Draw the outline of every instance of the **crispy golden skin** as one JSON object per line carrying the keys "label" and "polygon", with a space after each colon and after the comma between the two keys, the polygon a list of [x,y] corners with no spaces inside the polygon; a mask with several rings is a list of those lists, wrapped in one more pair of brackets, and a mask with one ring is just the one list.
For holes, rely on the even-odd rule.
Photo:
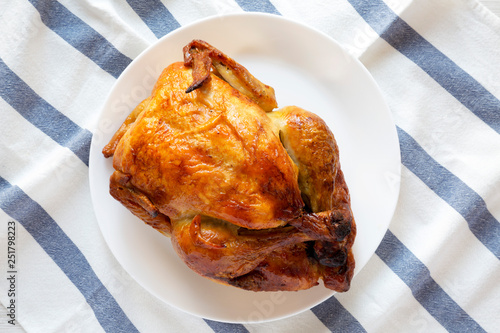
{"label": "crispy golden skin", "polygon": [[351,249],[356,232],[348,191],[338,160],[338,149],[333,134],[318,116],[296,107],[289,107],[270,112],[276,105],[273,89],[254,78],[244,67],[203,41],[193,41],[184,48],[185,62],[172,64],[162,72],[150,96],[136,107],[103,150],[105,157],[113,157],[114,172],[110,179],[110,193],[134,214],[150,225],[171,238],[175,250],[188,266],[201,275],[219,282],[254,291],[310,289],[321,278],[329,289],[347,291],[355,268]]}

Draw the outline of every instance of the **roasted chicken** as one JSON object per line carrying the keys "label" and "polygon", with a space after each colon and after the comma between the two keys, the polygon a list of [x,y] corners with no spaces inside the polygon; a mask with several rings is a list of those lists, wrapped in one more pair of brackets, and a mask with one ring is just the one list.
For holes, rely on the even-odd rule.
{"label": "roasted chicken", "polygon": [[171,239],[175,251],[191,269],[203,276],[224,284],[255,291],[300,290],[315,286],[321,278],[326,287],[338,291],[348,291],[355,266],[352,251],[356,228],[350,206],[349,192],[340,168],[338,148],[333,135],[323,120],[313,113],[292,106],[273,111],[277,106],[273,89],[257,80],[242,66],[204,41],[194,40],[184,48],[184,62],[173,63],[162,72],[150,96],[135,108],[102,151],[105,157],[113,157],[114,172],[110,179],[110,193],[135,215]]}

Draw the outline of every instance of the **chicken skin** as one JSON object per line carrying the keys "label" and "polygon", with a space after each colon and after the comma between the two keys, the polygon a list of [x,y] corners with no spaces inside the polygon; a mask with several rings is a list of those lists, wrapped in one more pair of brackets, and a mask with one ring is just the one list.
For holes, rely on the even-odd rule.
{"label": "chicken skin", "polygon": [[314,287],[321,278],[326,287],[338,291],[348,291],[354,270],[352,247],[357,232],[350,205],[349,192],[340,168],[338,148],[333,135],[323,120],[315,114],[293,106],[274,111],[277,105],[273,89],[259,81],[242,66],[204,41],[194,40],[184,48],[184,62],[173,63],[162,72],[149,97],[135,108],[103,150],[104,157],[113,157],[114,172],[110,179],[110,193],[136,216],[171,239],[175,251],[190,268],[202,276],[224,284],[255,291],[300,290]]}

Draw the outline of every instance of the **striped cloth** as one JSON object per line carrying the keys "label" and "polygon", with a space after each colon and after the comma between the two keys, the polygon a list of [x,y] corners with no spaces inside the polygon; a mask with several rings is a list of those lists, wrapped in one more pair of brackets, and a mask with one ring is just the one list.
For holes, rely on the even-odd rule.
{"label": "striped cloth", "polygon": [[[0,0],[0,172],[1,268],[7,275],[7,222],[16,222],[17,309],[15,326],[8,324],[6,314],[0,318],[0,327],[36,332],[358,332],[500,332],[500,20],[474,0],[339,0],[335,1],[263,0],[170,0],[81,0]],[[140,287],[119,265],[103,240],[92,208],[88,181],[89,147],[102,105],[115,80],[138,54],[162,36],[200,18],[244,11],[265,12],[285,16],[316,28],[337,40],[366,66],[380,86],[395,118],[402,156],[401,193],[394,218],[377,252],[354,280],[350,292],[335,296],[310,310],[287,319],[257,324],[228,324],[194,317],[166,305]],[[1,278],[0,300],[5,314],[9,303],[7,279]]]}

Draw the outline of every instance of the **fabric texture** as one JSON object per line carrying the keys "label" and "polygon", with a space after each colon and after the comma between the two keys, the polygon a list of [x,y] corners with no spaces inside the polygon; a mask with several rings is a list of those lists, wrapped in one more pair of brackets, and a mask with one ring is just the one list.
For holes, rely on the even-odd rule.
{"label": "fabric texture", "polygon": [[[498,332],[500,325],[500,88],[500,19],[474,0],[368,0],[306,1],[288,0],[256,1],[238,0],[140,1],[0,0],[0,221],[0,266],[7,278],[1,278],[0,300],[4,314],[9,314],[8,225],[16,225],[16,325],[9,324],[7,315],[0,318],[0,329],[31,332],[446,332]],[[92,208],[89,185],[89,148],[102,105],[115,80],[142,51],[163,36],[201,18],[245,11],[265,12],[289,18],[316,28],[335,39],[364,64],[382,90],[395,120],[401,151],[402,173],[400,194],[395,215],[376,253],[354,279],[350,292],[336,295],[308,311],[286,319],[258,324],[230,324],[194,317],[165,304],[142,288],[118,263],[106,245]]]}

